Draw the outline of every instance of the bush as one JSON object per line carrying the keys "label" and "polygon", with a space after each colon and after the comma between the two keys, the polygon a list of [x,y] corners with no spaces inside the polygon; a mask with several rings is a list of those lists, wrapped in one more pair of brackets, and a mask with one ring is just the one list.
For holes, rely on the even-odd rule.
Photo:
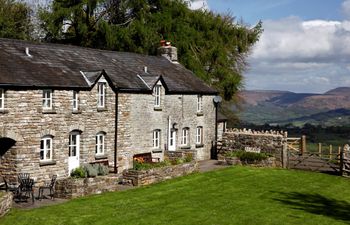
{"label": "bush", "polygon": [[191,154],[187,154],[184,159],[185,164],[186,163],[194,161],[193,160],[193,155]]}
{"label": "bush", "polygon": [[86,177],[86,173],[84,168],[83,167],[80,167],[76,168],[72,170],[70,175],[72,176],[70,177],[80,178],[84,178]]}
{"label": "bush", "polygon": [[83,166],[85,170],[88,177],[96,177],[98,174],[98,170],[97,166],[99,165],[84,164],[86,165]]}
{"label": "bush", "polygon": [[97,171],[98,169],[98,175],[103,175],[101,176],[108,175],[109,171],[109,170],[108,166],[106,166],[102,164],[97,164],[98,166]]}
{"label": "bush", "polygon": [[226,154],[226,157],[235,157],[239,158],[242,162],[250,163],[259,162],[263,160],[266,160],[269,156],[268,154],[262,153],[247,152],[243,151],[233,151],[231,152]]}

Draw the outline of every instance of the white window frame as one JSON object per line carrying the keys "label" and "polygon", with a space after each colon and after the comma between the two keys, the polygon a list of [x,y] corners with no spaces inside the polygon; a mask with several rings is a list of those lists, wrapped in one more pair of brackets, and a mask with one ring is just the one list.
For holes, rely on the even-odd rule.
{"label": "white window frame", "polygon": [[197,126],[196,131],[196,145],[202,145],[203,143],[203,127],[201,126]]}
{"label": "white window frame", "polygon": [[182,129],[181,144],[183,146],[188,146],[189,144],[189,128],[187,127]]}
{"label": "white window frame", "polygon": [[161,130],[159,129],[157,129],[153,131],[153,148],[158,149],[160,148],[161,132]]}
{"label": "white window frame", "polygon": [[158,109],[161,105],[161,85],[155,85],[154,88],[153,92],[155,100],[154,98],[154,107],[158,107]]}
{"label": "white window frame", "polygon": [[198,95],[197,98],[197,112],[200,113],[203,111],[203,100],[202,95]]}
{"label": "white window frame", "polygon": [[41,137],[40,148],[40,161],[52,161],[53,157],[53,136],[49,135],[48,135]]}
{"label": "white window frame", "polygon": [[105,108],[106,104],[106,82],[98,82],[97,86],[98,92],[98,108]]}
{"label": "white window frame", "polygon": [[53,102],[52,98],[53,100],[53,91],[50,89],[45,89],[47,90],[43,90],[43,109],[52,109]]}
{"label": "white window frame", "polygon": [[5,106],[5,93],[4,89],[0,89],[0,110],[4,110]]}
{"label": "white window frame", "polygon": [[[77,155],[77,154],[80,150],[80,132],[76,131],[72,131],[69,136],[69,156],[72,157]],[[75,147],[75,155],[72,154],[72,152],[74,149]],[[73,143],[73,137],[75,137],[75,141],[77,142]]]}
{"label": "white window frame", "polygon": [[105,153],[105,139],[106,133],[104,132],[98,132],[96,135],[96,139],[95,154],[98,155],[104,155]]}
{"label": "white window frame", "polygon": [[73,89],[72,103],[72,107],[73,111],[78,111],[79,109],[79,92],[74,90]]}

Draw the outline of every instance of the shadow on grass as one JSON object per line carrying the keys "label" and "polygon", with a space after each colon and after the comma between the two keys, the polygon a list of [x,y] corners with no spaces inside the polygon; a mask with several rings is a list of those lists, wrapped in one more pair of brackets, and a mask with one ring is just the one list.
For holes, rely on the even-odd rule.
{"label": "shadow on grass", "polygon": [[344,221],[350,221],[350,203],[346,201],[326,197],[319,194],[309,194],[294,192],[290,193],[286,193],[280,192],[280,198],[274,198],[274,200],[278,201],[284,204],[289,205],[293,207],[293,209],[302,210],[311,213],[325,216]]}

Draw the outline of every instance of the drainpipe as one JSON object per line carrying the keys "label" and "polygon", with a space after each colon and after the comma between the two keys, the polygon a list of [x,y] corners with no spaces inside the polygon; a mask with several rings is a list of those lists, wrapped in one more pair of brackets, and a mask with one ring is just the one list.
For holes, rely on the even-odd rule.
{"label": "drainpipe", "polygon": [[115,134],[114,151],[114,173],[118,173],[117,164],[117,151],[118,135],[118,90],[116,90],[115,95]]}
{"label": "drainpipe", "polygon": [[223,99],[219,96],[215,96],[213,100],[215,108],[215,136],[214,151],[212,155],[212,159],[216,159],[217,161],[217,148],[218,132],[218,107],[222,100]]}

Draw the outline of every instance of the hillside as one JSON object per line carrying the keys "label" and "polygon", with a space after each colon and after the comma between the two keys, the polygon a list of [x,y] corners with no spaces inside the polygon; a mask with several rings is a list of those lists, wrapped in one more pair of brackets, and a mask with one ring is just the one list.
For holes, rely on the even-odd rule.
{"label": "hillside", "polygon": [[328,91],[323,94],[303,93],[297,93],[282,91],[243,91],[239,94],[243,100],[243,109],[240,113],[240,119],[244,122],[259,124],[270,123],[278,123],[282,124],[289,123],[293,123],[297,125],[301,125],[305,123],[310,123],[318,125],[339,125],[350,124],[350,87],[340,87],[335,89]]}

